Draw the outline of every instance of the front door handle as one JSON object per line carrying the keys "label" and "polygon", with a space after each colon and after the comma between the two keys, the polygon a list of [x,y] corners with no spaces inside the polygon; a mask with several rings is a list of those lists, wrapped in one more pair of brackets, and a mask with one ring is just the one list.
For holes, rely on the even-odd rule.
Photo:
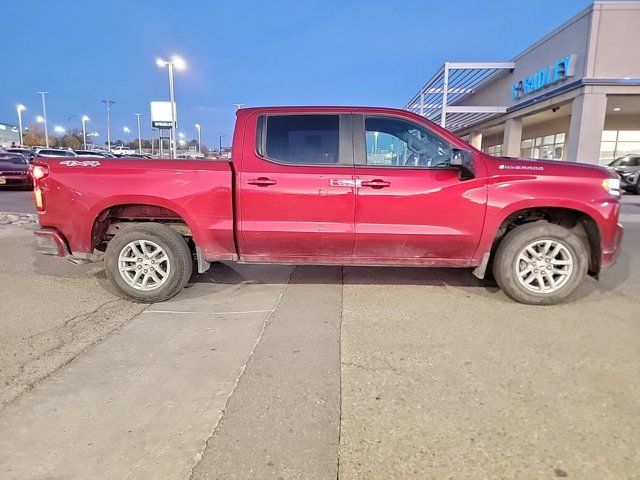
{"label": "front door handle", "polygon": [[264,187],[271,185],[275,185],[276,181],[272,179],[270,179],[266,177],[260,177],[253,179],[249,179],[247,182],[248,184],[253,185]]}
{"label": "front door handle", "polygon": [[378,189],[389,187],[391,186],[391,182],[385,181],[381,179],[374,179],[372,180],[365,180],[360,182],[360,186]]}

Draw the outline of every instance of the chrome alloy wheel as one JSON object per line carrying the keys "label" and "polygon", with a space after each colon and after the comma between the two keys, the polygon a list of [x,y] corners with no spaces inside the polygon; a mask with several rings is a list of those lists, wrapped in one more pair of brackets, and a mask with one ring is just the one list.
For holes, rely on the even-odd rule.
{"label": "chrome alloy wheel", "polygon": [[574,267],[574,261],[570,252],[563,244],[556,241],[547,239],[548,240],[537,240],[524,247],[518,256],[515,263],[515,270],[518,281],[529,291],[546,294],[552,293],[563,287],[571,277]]}
{"label": "chrome alloy wheel", "polygon": [[146,240],[136,240],[129,243],[121,250],[118,260],[118,268],[121,276],[130,286],[138,290],[145,291],[150,291],[158,288],[164,284],[169,276],[171,266],[166,252],[156,243]]}

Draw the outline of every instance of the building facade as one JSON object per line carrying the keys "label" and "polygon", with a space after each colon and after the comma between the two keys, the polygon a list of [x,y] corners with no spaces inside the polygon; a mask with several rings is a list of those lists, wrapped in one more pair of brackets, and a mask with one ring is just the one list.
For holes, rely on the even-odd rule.
{"label": "building facade", "polygon": [[18,126],[8,124],[0,123],[0,147],[7,147],[13,145],[20,145],[20,136]]}
{"label": "building facade", "polygon": [[496,155],[563,160],[596,164],[604,164],[625,153],[640,153],[640,1],[615,1],[596,2],[519,54],[511,62],[467,64],[448,63],[411,99],[406,108],[442,124],[486,152]]}

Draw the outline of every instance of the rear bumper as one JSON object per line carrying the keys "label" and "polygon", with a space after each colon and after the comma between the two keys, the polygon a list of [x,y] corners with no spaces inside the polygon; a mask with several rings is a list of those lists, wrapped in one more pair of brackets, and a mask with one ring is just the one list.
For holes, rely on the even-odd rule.
{"label": "rear bumper", "polygon": [[601,270],[603,270],[614,265],[617,260],[621,250],[621,246],[623,237],[623,226],[617,222],[612,242],[607,248],[603,248],[601,256]]}
{"label": "rear bumper", "polygon": [[0,187],[25,186],[32,186],[33,182],[30,174],[26,174],[24,175],[0,175]]}
{"label": "rear bumper", "polygon": [[63,235],[54,228],[45,228],[47,227],[38,229],[34,232],[37,238],[36,252],[44,254],[62,257],[66,257],[70,254],[67,242]]}

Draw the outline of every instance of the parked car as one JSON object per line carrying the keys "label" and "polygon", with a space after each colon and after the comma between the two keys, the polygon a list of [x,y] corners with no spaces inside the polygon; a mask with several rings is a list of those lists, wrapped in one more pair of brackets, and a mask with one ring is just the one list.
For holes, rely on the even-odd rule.
{"label": "parked car", "polygon": [[71,150],[62,149],[46,148],[36,149],[36,157],[77,157],[77,154]]}
{"label": "parked car", "polygon": [[621,179],[621,188],[640,196],[640,155],[630,154],[618,158],[609,163],[608,167],[619,175]]}
{"label": "parked car", "polygon": [[487,155],[432,122],[407,111],[383,108],[325,107],[276,107],[242,109],[237,112],[232,161],[115,159],[100,164],[36,159],[34,169],[36,207],[39,213],[39,252],[88,261],[104,259],[107,277],[121,294],[142,302],[156,302],[173,297],[188,283],[195,258],[198,272],[205,272],[212,261],[297,264],[468,267],[481,279],[492,271],[498,284],[512,299],[529,304],[552,304],[566,299],[588,273],[596,278],[618,257],[623,232],[619,217],[620,180],[616,174],[598,166],[563,162],[497,158]]}
{"label": "parked car", "polygon": [[75,150],[74,152],[80,157],[104,158],[116,158],[115,155],[105,151],[97,150]]}
{"label": "parked car", "polygon": [[18,153],[0,152],[0,187],[26,187],[31,188],[33,183],[32,180],[29,161],[23,155]]}
{"label": "parked car", "polygon": [[112,148],[111,149],[111,153],[115,154],[116,155],[128,155],[136,153],[135,150],[125,146],[117,146]]}
{"label": "parked car", "polygon": [[135,153],[132,153],[128,154],[120,154],[114,155],[118,158],[136,158],[151,159],[155,158],[153,156],[146,154]]}
{"label": "parked car", "polygon": [[34,159],[36,154],[34,150],[30,148],[26,147],[9,147],[5,149],[8,152],[13,153],[17,153],[21,154],[27,159],[29,163],[32,163],[33,159],[33,157]]}

